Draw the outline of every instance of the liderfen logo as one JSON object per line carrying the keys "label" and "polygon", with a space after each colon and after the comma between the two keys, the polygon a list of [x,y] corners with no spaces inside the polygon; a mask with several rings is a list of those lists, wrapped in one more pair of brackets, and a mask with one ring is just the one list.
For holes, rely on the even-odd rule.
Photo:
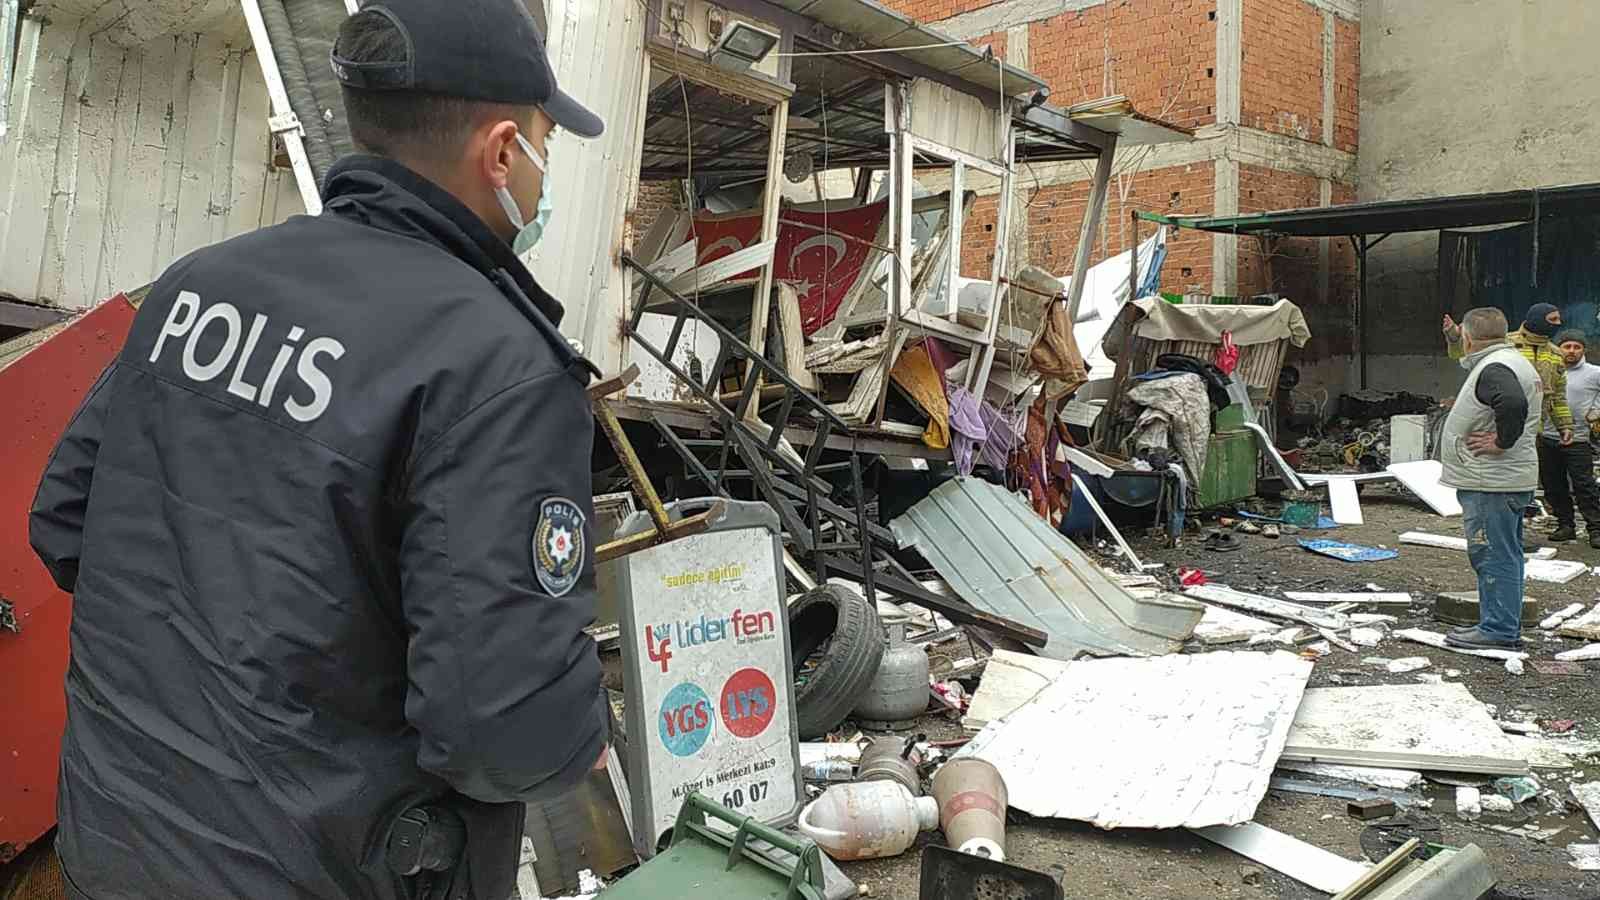
{"label": "liderfen logo", "polygon": [[648,658],[660,665],[662,673],[669,672],[669,662],[674,655],[673,648],[680,650],[717,642],[730,638],[740,644],[769,639],[776,635],[774,612],[747,613],[736,608],[729,617],[709,618],[703,614],[699,619],[643,626]]}

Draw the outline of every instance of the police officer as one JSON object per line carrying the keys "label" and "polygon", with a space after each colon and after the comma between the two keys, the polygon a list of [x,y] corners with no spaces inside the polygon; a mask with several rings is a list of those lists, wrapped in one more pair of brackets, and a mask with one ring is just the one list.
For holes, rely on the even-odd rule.
{"label": "police officer", "polygon": [[391,835],[418,810],[443,811],[467,832],[448,894],[504,900],[512,890],[526,802],[569,790],[602,758],[609,735],[596,649],[583,630],[593,619],[590,368],[557,330],[563,311],[517,259],[546,229],[555,200],[546,174],[553,130],[596,137],[603,123],[557,88],[540,35],[519,0],[377,0],[344,22],[332,53],[358,155],[339,161],[325,176],[325,210],[203,249],[173,264],[147,294],[122,353],[94,385],[45,472],[31,516],[31,543],[60,586],[75,595],[60,783],[58,851],[74,898],[401,898],[423,893],[388,860]]}

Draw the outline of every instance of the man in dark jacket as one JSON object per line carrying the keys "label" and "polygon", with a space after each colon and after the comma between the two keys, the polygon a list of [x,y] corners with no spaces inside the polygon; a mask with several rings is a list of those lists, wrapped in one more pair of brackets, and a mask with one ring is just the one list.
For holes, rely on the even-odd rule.
{"label": "man in dark jacket", "polygon": [[[609,731],[595,647],[583,630],[593,620],[590,367],[556,330],[563,311],[517,260],[550,216],[546,136],[558,125],[583,137],[600,134],[601,122],[557,89],[540,37],[519,0],[382,0],[345,21],[333,54],[359,156],[343,159],[325,175],[325,210],[198,251],[170,267],[146,297],[122,353],[97,382],[47,467],[31,517],[32,544],[61,587],[75,594],[60,788],[58,849],[74,898],[393,898],[440,894],[504,900],[512,888],[525,802],[569,790],[604,756]],[[464,863],[430,883],[391,871],[390,832],[416,807],[465,825]]]}

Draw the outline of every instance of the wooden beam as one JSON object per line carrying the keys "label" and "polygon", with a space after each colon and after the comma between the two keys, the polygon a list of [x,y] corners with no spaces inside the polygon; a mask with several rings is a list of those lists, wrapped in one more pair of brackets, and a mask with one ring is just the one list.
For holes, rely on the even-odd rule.
{"label": "wooden beam", "polygon": [[[779,216],[788,116],[789,100],[780,101],[773,107],[768,150],[767,170],[763,201],[762,240],[775,246],[779,227]],[[752,305],[749,344],[755,354],[764,355],[773,283],[777,261],[775,255],[770,255],[762,270]],[[760,375],[754,361],[747,361],[745,373],[746,379],[759,379]],[[757,416],[753,405],[748,411],[748,417]]]}

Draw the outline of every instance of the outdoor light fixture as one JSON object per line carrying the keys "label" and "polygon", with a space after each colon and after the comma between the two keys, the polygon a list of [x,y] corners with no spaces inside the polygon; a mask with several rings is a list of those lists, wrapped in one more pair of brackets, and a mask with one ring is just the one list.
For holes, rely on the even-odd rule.
{"label": "outdoor light fixture", "polygon": [[744,22],[737,21],[724,31],[720,40],[708,56],[712,62],[722,68],[737,71],[750,68],[763,60],[777,45],[780,39],[778,35]]}

